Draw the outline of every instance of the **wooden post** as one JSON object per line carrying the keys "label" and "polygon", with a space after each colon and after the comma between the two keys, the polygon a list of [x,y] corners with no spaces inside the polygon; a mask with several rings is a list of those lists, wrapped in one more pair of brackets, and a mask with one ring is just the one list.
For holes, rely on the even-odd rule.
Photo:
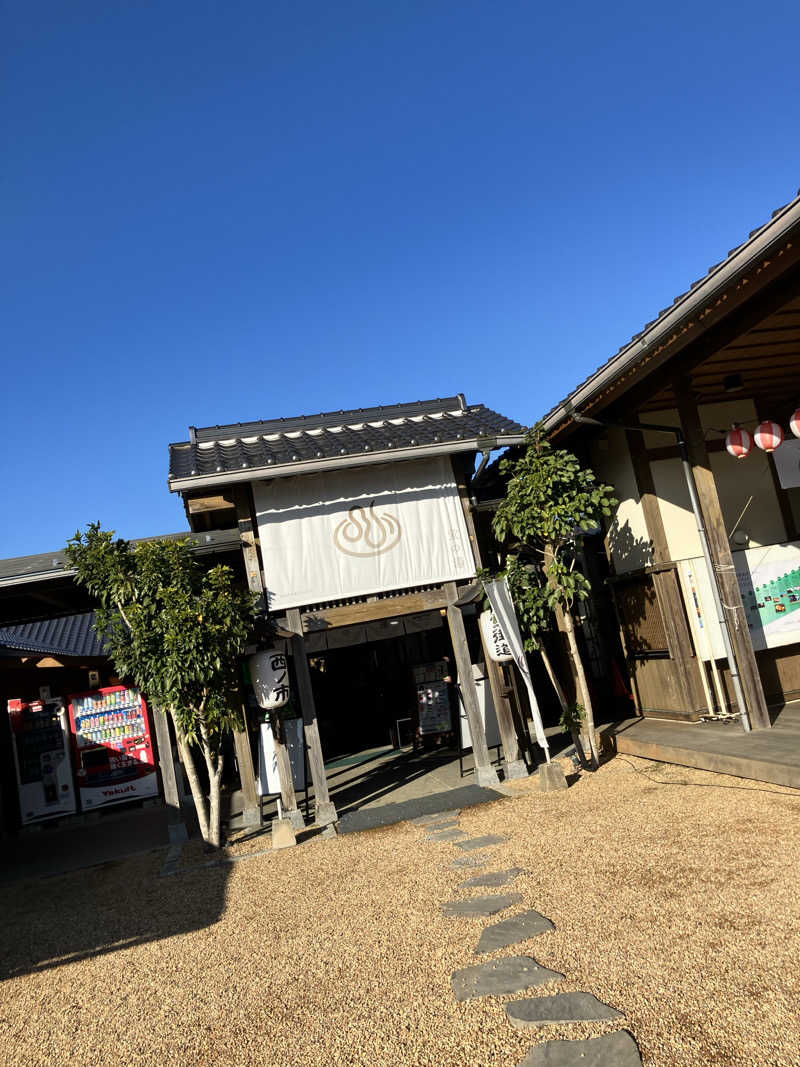
{"label": "wooden post", "polygon": [[492,697],[500,731],[504,754],[504,773],[506,780],[528,777],[528,771],[521,752],[509,701],[504,691],[500,664],[492,660],[481,628],[481,640]]}
{"label": "wooden post", "polygon": [[[261,614],[266,614],[266,598],[254,532],[249,486],[237,486],[232,493],[235,505],[249,589],[258,596],[257,609]],[[234,743],[244,801],[243,821],[246,826],[261,825],[260,795],[257,787],[247,720],[247,708],[243,700],[241,706],[243,725],[242,731],[234,731]],[[297,805],[289,759],[283,739],[273,729],[273,738],[284,814],[295,828],[302,828],[304,821]]]}
{"label": "wooden post", "polygon": [[455,658],[460,688],[471,736],[476,778],[477,784],[482,787],[490,787],[499,784],[497,774],[490,761],[484,726],[481,720],[478,698],[461,609],[454,604],[457,594],[455,583],[451,582],[446,585],[449,602],[447,609],[447,617]]}
{"label": "wooden post", "polygon": [[[490,659],[482,630],[479,626],[482,645],[491,692],[500,731],[504,755],[504,771],[506,779],[528,777],[527,766],[521,757],[520,746],[509,701],[504,691],[505,687],[501,680],[501,670],[499,664]],[[453,459],[453,468],[476,569],[482,568],[482,558],[470,502],[466,473],[463,466]]]}
{"label": "wooden post", "polygon": [[181,807],[181,793],[179,789],[169,725],[167,715],[158,707],[152,707],[152,717],[155,730],[161,776],[168,816],[168,831],[170,844],[176,844],[187,840],[188,834]]}
{"label": "wooden post", "polygon": [[752,728],[769,728],[771,724],[757,663],[750,636],[715,482],[710,463],[696,401],[688,379],[682,378],[673,382],[673,389],[707,531],[712,560],[718,576],[722,600],[729,621],[732,641]]}
{"label": "wooden post", "polygon": [[338,816],[334,803],[330,799],[320,738],[313,691],[304,640],[301,615],[298,608],[287,610],[288,627],[294,634],[291,642],[300,701],[303,717],[309,764],[314,788],[315,802],[315,823],[321,827],[337,822]]}
{"label": "wooden post", "polygon": [[[698,711],[691,677],[704,667],[694,658],[681,594],[675,569],[656,571],[651,575],[664,626],[670,658],[674,663],[678,687],[685,710],[689,715]],[[670,563],[670,555],[649,461],[646,454],[642,431],[626,430],[626,436],[648,536],[651,540],[654,564]]]}

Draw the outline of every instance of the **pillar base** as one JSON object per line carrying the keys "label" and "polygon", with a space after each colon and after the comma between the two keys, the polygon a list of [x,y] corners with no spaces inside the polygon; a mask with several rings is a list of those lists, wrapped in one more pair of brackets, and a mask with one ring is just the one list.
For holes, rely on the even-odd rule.
{"label": "pillar base", "polygon": [[271,828],[272,846],[273,849],[280,849],[296,845],[296,838],[294,830],[288,818],[273,819]]}
{"label": "pillar base", "polygon": [[242,813],[242,825],[246,827],[260,826],[262,821],[261,813],[258,808],[245,808]]}
{"label": "pillar base", "polygon": [[335,805],[332,801],[315,803],[315,822],[317,826],[328,826],[338,821],[338,816]]}
{"label": "pillar base", "polygon": [[551,791],[568,788],[568,784],[562,767],[560,763],[552,762],[541,764],[538,769],[538,773],[541,791]]}
{"label": "pillar base", "polygon": [[528,777],[528,771],[524,761],[520,759],[512,761],[504,761],[503,767],[504,769],[505,780],[520,779]]}
{"label": "pillar base", "polygon": [[490,788],[499,785],[499,780],[496,770],[491,766],[486,767],[476,766],[475,771],[477,785],[482,788]]}
{"label": "pillar base", "polygon": [[302,812],[297,808],[284,812],[284,817],[288,819],[292,827],[296,830],[301,830],[305,828],[305,823]]}

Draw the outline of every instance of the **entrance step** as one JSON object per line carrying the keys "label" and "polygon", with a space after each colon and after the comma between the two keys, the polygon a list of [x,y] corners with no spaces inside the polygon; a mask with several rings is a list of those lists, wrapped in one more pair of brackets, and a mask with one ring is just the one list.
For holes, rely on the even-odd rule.
{"label": "entrance step", "polygon": [[519,902],[523,899],[521,894],[514,893],[512,894],[500,894],[444,903],[440,905],[442,912],[448,917],[480,917],[493,915]]}
{"label": "entrance step", "polygon": [[595,996],[586,992],[573,992],[544,997],[528,998],[511,1002],[506,1005],[507,1016],[511,1025],[518,1029],[583,1022],[596,1022],[622,1018],[622,1013],[598,1000]]}
{"label": "entrance step", "polygon": [[629,1031],[622,1030],[611,1034],[596,1038],[572,1041],[568,1040],[549,1041],[537,1046],[519,1063],[518,1067],[643,1067],[637,1044]]}
{"label": "entrance step", "polygon": [[529,939],[554,929],[554,924],[535,910],[530,910],[502,920],[486,928],[483,932],[474,953],[480,954],[493,952]]}
{"label": "entrance step", "polygon": [[493,996],[511,994],[563,979],[563,974],[541,966],[534,958],[527,956],[512,956],[473,966],[454,972],[451,978],[451,984],[457,1001],[463,1001],[485,996]]}

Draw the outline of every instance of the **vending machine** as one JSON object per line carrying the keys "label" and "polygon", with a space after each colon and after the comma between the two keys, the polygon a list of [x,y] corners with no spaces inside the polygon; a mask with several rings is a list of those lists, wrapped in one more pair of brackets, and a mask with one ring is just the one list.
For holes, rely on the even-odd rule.
{"label": "vending machine", "polygon": [[69,698],[69,713],[80,803],[83,811],[140,798],[158,796],[159,788],[147,706],[138,689],[116,686],[74,695]]}
{"label": "vending machine", "polygon": [[69,744],[69,727],[63,699],[27,702],[13,698],[8,704],[22,823],[28,824],[63,815],[76,813],[76,804]]}

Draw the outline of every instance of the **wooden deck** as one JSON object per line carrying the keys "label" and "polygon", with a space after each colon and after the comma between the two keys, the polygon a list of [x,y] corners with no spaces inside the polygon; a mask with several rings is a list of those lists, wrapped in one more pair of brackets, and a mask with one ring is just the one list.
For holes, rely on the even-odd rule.
{"label": "wooden deck", "polygon": [[796,701],[784,706],[776,715],[772,729],[744,733],[739,725],[710,723],[691,724],[644,718],[628,720],[615,726],[616,748],[619,753],[727,774],[758,781],[800,788],[800,702]]}

